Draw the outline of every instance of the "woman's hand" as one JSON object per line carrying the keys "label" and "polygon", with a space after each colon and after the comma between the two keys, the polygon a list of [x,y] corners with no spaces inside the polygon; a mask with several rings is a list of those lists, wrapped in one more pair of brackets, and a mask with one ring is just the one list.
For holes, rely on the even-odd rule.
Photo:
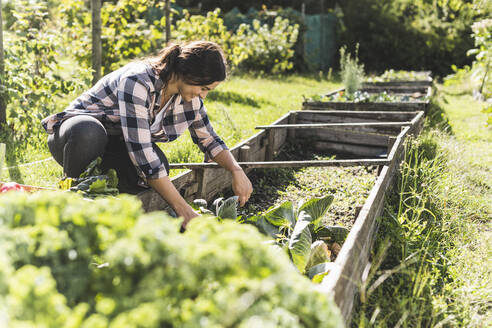
{"label": "woman's hand", "polygon": [[232,175],[232,187],[233,191],[239,198],[239,203],[241,207],[248,201],[250,197],[253,190],[251,182],[242,169],[231,171]]}
{"label": "woman's hand", "polygon": [[163,199],[171,206],[179,217],[183,217],[184,219],[182,226],[183,230],[192,218],[199,216],[199,215],[181,196],[171,181],[168,176],[157,179],[147,179],[149,185],[160,194]]}
{"label": "woman's hand", "polygon": [[180,209],[176,211],[176,213],[179,217],[183,217],[184,219],[182,224],[182,228],[185,229],[187,225],[192,219],[197,217],[201,215],[195,211],[191,206],[188,206],[188,208],[182,210]]}

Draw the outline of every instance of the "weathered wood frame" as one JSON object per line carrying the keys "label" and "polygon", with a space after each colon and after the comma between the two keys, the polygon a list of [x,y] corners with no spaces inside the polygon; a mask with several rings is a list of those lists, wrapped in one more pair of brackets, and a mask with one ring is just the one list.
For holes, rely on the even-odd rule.
{"label": "weathered wood frame", "polygon": [[[416,92],[420,92],[427,96],[428,100],[422,101],[396,102],[342,102],[320,101],[304,101],[302,105],[304,110],[338,110],[361,111],[427,111],[432,93],[432,88],[429,87],[388,86],[390,87],[371,87],[363,88],[362,91],[366,91],[372,93],[386,91],[390,93],[401,94],[412,94]],[[329,96],[345,90],[343,87],[326,95]]]}
{"label": "weathered wood frame", "polygon": [[[378,158],[323,161],[327,163],[310,163],[315,166],[351,166],[379,164],[378,176],[372,189],[336,259],[334,268],[319,287],[320,291],[333,295],[336,303],[340,308],[346,323],[349,325],[355,297],[363,279],[363,272],[369,264],[370,251],[377,232],[377,219],[382,211],[386,193],[393,180],[404,154],[404,141],[411,134],[418,135],[423,127],[424,112],[402,112],[316,111],[294,111],[286,114],[269,126],[231,149],[231,152],[248,173],[252,167],[279,167],[284,164],[309,166],[307,161],[289,162],[276,162],[270,161],[289,139],[295,141],[304,138],[303,131],[323,131],[337,129],[346,133],[362,133],[368,140],[374,136],[386,138],[387,155],[385,159]],[[210,200],[221,190],[230,188],[232,178],[214,163],[188,163],[186,164],[176,164],[175,167],[185,167],[200,168],[187,171],[173,178],[172,181],[183,197],[189,201],[195,198],[202,198]],[[153,191],[149,190],[139,194],[146,210],[156,210],[165,209],[168,205]],[[373,131],[358,131],[354,129],[363,127],[363,123],[369,123],[379,120],[379,127],[371,124]],[[387,126],[380,121],[390,122],[395,119],[400,121],[401,125],[393,127],[393,130],[387,131]],[[305,122],[311,119],[316,126],[308,129]],[[356,144],[354,140],[352,145],[364,148],[367,144]],[[319,135],[323,138],[331,138],[332,135]],[[217,188],[217,181],[220,181],[221,188]],[[350,126],[342,123],[349,123],[357,123]],[[281,129],[280,125],[291,124]],[[327,122],[334,124],[330,126]]]}
{"label": "weathered wood frame", "polygon": [[367,82],[363,83],[363,87],[379,87],[383,88],[388,87],[396,87],[400,86],[409,87],[429,87],[433,84],[432,71],[422,71],[416,73],[422,73],[427,75],[426,79],[418,80],[397,80],[381,82]]}

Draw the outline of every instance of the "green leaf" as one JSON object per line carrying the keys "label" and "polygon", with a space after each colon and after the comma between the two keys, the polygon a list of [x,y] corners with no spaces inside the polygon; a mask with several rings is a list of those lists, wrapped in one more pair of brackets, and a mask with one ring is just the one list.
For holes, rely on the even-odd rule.
{"label": "green leaf", "polygon": [[322,226],[321,228],[316,230],[316,239],[321,239],[327,241],[338,242],[336,243],[342,244],[345,240],[349,232],[350,231],[346,228],[341,226]]}
{"label": "green leaf", "polygon": [[118,184],[118,177],[116,171],[113,169],[109,169],[106,173],[106,174],[108,177],[108,188],[117,188]]}
{"label": "green leaf", "polygon": [[233,196],[223,201],[221,201],[216,211],[216,215],[223,219],[236,219],[237,215],[238,196]]}
{"label": "green leaf", "polygon": [[276,239],[278,234],[279,234],[279,229],[275,226],[271,224],[262,216],[257,219],[255,224],[262,233]]}
{"label": "green leaf", "polygon": [[288,201],[276,207],[268,209],[264,215],[266,219],[272,224],[276,226],[289,225],[292,227],[296,222],[294,209],[292,202]]}
{"label": "green leaf", "polygon": [[98,193],[102,193],[106,191],[107,187],[107,180],[103,179],[98,179],[96,180],[90,184],[88,192]]}
{"label": "green leaf", "polygon": [[306,268],[310,268],[318,264],[326,262],[330,262],[330,251],[329,251],[327,246],[324,241],[320,240],[319,240],[312,243],[310,252],[308,260],[306,264]]}
{"label": "green leaf", "polygon": [[312,238],[311,233],[309,229],[310,221],[299,219],[296,224],[292,233],[290,237],[289,244],[289,248],[293,262],[301,273],[305,272],[306,265],[311,249]]}
{"label": "green leaf", "polygon": [[298,210],[298,213],[301,213],[302,210],[306,212],[311,216],[315,229],[318,225],[322,218],[326,213],[333,201],[334,197],[333,195],[329,195],[321,198],[314,198],[309,200],[305,203],[301,205]]}
{"label": "green leaf", "polygon": [[335,264],[332,262],[325,262],[314,266],[310,268],[309,269],[307,273],[308,277],[315,283],[321,283],[321,282],[325,276],[329,274],[329,272],[333,269]]}
{"label": "green leaf", "polygon": [[83,178],[91,176],[100,175],[101,173],[100,169],[98,167],[101,163],[103,158],[99,157],[97,158],[89,164],[84,172],[80,174],[80,178]]}

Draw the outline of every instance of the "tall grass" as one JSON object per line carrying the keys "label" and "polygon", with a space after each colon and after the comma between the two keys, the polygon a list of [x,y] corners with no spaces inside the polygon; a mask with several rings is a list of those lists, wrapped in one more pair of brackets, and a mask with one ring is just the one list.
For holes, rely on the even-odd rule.
{"label": "tall grass", "polygon": [[[352,327],[489,327],[492,323],[491,309],[492,289],[491,243],[490,222],[491,206],[483,199],[477,198],[474,194],[477,190],[467,191],[466,171],[461,166],[453,167],[459,159],[458,150],[449,147],[450,136],[437,131],[431,131],[407,144],[407,155],[401,167],[401,173],[392,196],[387,199],[378,234],[372,268],[362,290],[357,313],[353,320]],[[490,188],[484,185],[481,191],[490,195]],[[480,256],[478,260],[471,258],[470,250]]]}

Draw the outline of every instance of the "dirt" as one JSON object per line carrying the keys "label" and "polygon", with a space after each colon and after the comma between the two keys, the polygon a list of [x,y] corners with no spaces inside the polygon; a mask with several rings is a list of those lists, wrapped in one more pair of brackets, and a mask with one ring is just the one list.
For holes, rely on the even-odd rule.
{"label": "dirt", "polygon": [[[241,214],[246,215],[258,214],[265,211],[272,206],[276,206],[286,201],[292,201],[295,206],[301,199],[308,200],[314,197],[321,197],[330,194],[334,194],[334,201],[323,220],[326,224],[335,225],[341,225],[350,229],[355,220],[357,212],[363,205],[376,179],[377,167],[313,167],[298,169],[255,169],[251,178],[253,185],[254,191],[249,201],[244,208],[240,209]],[[304,148],[300,153],[298,146],[295,150],[291,147],[281,153],[275,160],[308,160],[315,159],[322,160],[333,159],[333,155],[315,153]]]}

